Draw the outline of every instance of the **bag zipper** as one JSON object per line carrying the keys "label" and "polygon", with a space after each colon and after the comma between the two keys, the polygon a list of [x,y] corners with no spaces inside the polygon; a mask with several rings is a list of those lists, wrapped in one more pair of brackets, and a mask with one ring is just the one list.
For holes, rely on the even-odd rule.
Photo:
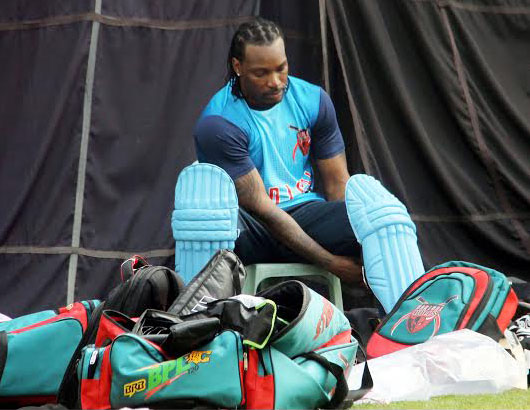
{"label": "bag zipper", "polygon": [[[438,280],[455,280],[461,284],[460,291],[460,299],[463,300],[463,294],[462,290],[464,287],[464,281],[457,277],[452,277],[448,276],[444,278],[437,277],[433,280],[427,281],[420,286],[408,295],[404,301],[410,301],[415,299],[432,286],[436,285]],[[455,272],[451,273],[452,274]]]}
{"label": "bag zipper", "polygon": [[[241,393],[241,400],[240,404],[242,406],[246,404],[246,393],[245,395],[246,387],[246,377],[248,369],[248,346],[243,344],[243,337],[241,334],[233,332],[236,337],[239,336],[239,340],[242,348],[243,358],[243,370],[240,381]],[[239,348],[238,350],[238,362],[239,360]]]}
{"label": "bag zipper", "polygon": [[89,363],[87,371],[87,379],[94,379],[95,372],[99,361],[99,348],[95,348],[92,352],[89,361]]}

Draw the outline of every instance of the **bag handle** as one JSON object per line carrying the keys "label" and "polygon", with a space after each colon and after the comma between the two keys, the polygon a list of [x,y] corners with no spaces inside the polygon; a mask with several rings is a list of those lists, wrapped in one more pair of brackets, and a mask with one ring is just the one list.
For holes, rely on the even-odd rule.
{"label": "bag handle", "polygon": [[125,282],[134,275],[137,270],[145,266],[149,266],[148,262],[142,257],[138,255],[133,255],[133,256],[124,261],[121,265],[120,269],[120,273],[122,282]]}
{"label": "bag handle", "polygon": [[[362,354],[365,360],[360,389],[350,391],[342,368],[338,365],[329,361],[324,357],[314,352],[305,353],[300,356],[316,361],[332,374],[336,378],[337,383],[333,397],[327,405],[323,407],[329,409],[340,408],[341,402],[342,404],[345,400],[348,405],[364,396],[369,390],[373,388],[373,380],[367,361],[368,361],[366,352],[359,343],[358,349]],[[353,327],[351,329],[353,334],[356,338],[360,337]]]}
{"label": "bag handle", "polygon": [[337,382],[333,396],[329,402],[321,408],[330,409],[337,409],[347,396],[348,394],[348,386],[342,367],[336,364],[331,362],[321,355],[314,352],[309,352],[298,356],[299,357],[304,357],[308,359],[316,362],[326,369],[328,371],[336,378]]}
{"label": "bag handle", "polygon": [[[364,366],[362,378],[361,382],[361,386],[356,390],[348,391],[347,395],[345,399],[350,404],[364,396],[367,392],[373,388],[373,379],[370,372],[368,364],[368,360],[367,355],[363,347],[358,343],[358,349],[362,354],[364,358]],[[361,340],[360,336],[356,330],[351,326],[352,333],[357,339],[358,341]]]}
{"label": "bag handle", "polygon": [[348,391],[346,398],[345,397],[346,402],[350,404],[363,397],[367,392],[373,388],[373,380],[369,368],[367,361],[365,361],[364,366],[361,384],[360,389]]}

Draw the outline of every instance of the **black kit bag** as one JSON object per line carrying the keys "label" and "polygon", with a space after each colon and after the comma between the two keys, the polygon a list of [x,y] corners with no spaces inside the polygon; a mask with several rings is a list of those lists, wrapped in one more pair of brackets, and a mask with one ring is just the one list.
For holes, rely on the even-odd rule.
{"label": "black kit bag", "polygon": [[105,301],[105,309],[109,309],[118,311],[130,317],[139,317],[145,309],[156,309],[166,311],[181,293],[185,286],[180,276],[172,270],[163,266],[150,266],[142,257],[135,256],[122,263],[121,268],[121,276],[123,283],[113,289]]}
{"label": "black kit bag", "polygon": [[[96,338],[101,324],[108,319],[106,315],[102,315],[103,311],[109,310],[121,313],[126,317],[138,317],[147,309],[167,310],[183,290],[185,286],[180,276],[172,270],[163,266],[151,266],[142,257],[135,255],[122,263],[120,271],[122,283],[115,287],[109,294],[105,301],[98,306],[92,315],[87,328],[73,355],[63,378],[58,395],[58,402],[70,408],[76,407],[78,402],[78,381],[76,371],[77,363],[81,355],[83,347],[96,342]],[[107,340],[100,340],[100,344],[104,345],[111,342],[111,337]],[[124,329],[131,325],[123,323]]]}

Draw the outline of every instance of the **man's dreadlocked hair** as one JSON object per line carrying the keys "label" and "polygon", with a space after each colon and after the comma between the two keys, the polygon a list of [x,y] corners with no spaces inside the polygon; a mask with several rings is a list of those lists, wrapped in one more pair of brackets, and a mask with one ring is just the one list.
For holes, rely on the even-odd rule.
{"label": "man's dreadlocked hair", "polygon": [[241,24],[238,28],[232,39],[231,45],[227,59],[227,72],[226,81],[230,82],[232,86],[232,93],[239,98],[243,97],[240,87],[239,79],[234,70],[232,64],[232,57],[241,61],[243,60],[245,47],[247,44],[256,45],[270,45],[278,38],[284,39],[283,33],[280,27],[274,22],[258,17],[252,21]]}

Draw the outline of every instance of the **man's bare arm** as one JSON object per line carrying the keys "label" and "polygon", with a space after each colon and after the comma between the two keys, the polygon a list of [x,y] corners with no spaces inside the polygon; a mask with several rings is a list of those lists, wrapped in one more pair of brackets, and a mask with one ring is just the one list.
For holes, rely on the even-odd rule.
{"label": "man's bare arm", "polygon": [[349,174],[347,168],[345,153],[341,153],[331,158],[322,160],[317,160],[317,165],[321,178],[327,200],[331,201],[338,200],[344,200],[345,188],[347,182],[349,178]]}
{"label": "man's bare arm", "polygon": [[274,204],[266,193],[263,182],[257,170],[253,168],[251,172],[237,179],[235,183],[240,205],[255,216],[271,233],[278,240],[298,255],[333,273],[346,282],[354,282],[360,279],[360,267],[351,258],[333,255],[321,246],[308,235],[303,230],[291,216]]}

